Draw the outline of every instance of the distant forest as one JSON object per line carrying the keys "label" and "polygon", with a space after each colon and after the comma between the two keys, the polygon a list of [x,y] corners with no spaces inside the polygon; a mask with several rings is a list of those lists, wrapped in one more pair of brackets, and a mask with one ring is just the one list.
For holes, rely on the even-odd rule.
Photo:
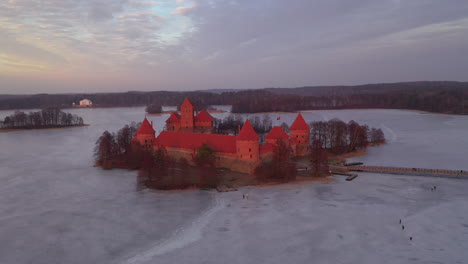
{"label": "distant forest", "polygon": [[253,113],[279,111],[313,110],[324,109],[356,109],[363,108],[404,109],[420,110],[432,112],[458,114],[468,114],[468,82],[407,82],[403,83],[373,84],[354,86],[333,86],[289,88],[270,88],[262,89],[224,92],[220,90],[185,92],[171,92],[165,91],[143,92],[107,93],[83,94],[48,94],[26,95],[0,95],[0,110],[13,109],[42,109],[52,107],[66,108],[84,98],[90,99],[95,107],[155,106],[162,105],[180,105],[185,97],[189,97],[198,109],[211,105],[232,105],[233,113]]}

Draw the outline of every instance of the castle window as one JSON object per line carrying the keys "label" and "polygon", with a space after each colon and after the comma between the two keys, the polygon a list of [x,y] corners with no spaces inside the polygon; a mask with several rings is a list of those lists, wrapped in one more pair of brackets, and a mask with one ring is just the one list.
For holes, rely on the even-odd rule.
{"label": "castle window", "polygon": [[250,158],[252,158],[252,155],[250,155]]}
{"label": "castle window", "polygon": [[251,148],[249,148],[249,152],[251,152]]}

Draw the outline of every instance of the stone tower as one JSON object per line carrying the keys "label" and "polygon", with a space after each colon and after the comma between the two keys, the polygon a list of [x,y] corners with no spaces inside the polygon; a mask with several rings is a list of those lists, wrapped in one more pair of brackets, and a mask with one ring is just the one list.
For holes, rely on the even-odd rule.
{"label": "stone tower", "polygon": [[309,150],[310,128],[310,127],[306,122],[301,114],[298,114],[298,115],[293,123],[290,128],[290,135],[296,146],[296,155],[301,156],[303,156],[307,154]]}
{"label": "stone tower", "polygon": [[241,160],[254,161],[259,161],[259,137],[253,128],[249,120],[247,120],[241,130],[236,140],[237,158]]}
{"label": "stone tower", "polygon": [[153,148],[152,147],[153,143],[155,139],[155,131],[150,123],[147,119],[146,116],[145,118],[138,130],[137,130],[135,134],[134,139],[136,141],[142,146],[147,149]]}
{"label": "stone tower", "polygon": [[186,131],[193,131],[194,125],[194,106],[192,103],[189,98],[186,98],[182,104],[181,107],[181,122],[180,126],[181,130]]}

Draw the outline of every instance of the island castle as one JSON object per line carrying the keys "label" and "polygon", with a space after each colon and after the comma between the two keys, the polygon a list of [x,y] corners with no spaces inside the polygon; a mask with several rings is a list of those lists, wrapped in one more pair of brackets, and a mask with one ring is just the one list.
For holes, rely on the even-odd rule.
{"label": "island castle", "polygon": [[133,142],[137,142],[146,149],[150,149],[155,150],[162,147],[166,150],[169,156],[176,159],[184,158],[192,163],[198,148],[204,144],[213,150],[216,158],[215,166],[245,173],[253,173],[256,167],[263,161],[268,161],[272,159],[274,154],[274,150],[280,140],[290,149],[292,156],[303,156],[309,153],[309,144],[310,128],[300,113],[290,127],[290,136],[279,126],[273,127],[270,132],[266,135],[264,144],[260,144],[258,135],[254,130],[249,120],[243,125],[238,135],[225,135],[206,133],[199,133],[201,132],[212,131],[214,118],[206,111],[201,111],[195,116],[194,106],[187,97],[181,105],[181,116],[173,112],[166,121],[166,130],[161,132],[157,137],[151,123],[145,118],[133,138]]}

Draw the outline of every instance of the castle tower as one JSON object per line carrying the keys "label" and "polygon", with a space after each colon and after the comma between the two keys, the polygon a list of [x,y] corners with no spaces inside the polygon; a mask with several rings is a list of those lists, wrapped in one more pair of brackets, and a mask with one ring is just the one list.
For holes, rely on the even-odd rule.
{"label": "castle tower", "polygon": [[189,131],[193,131],[194,125],[194,106],[190,100],[189,98],[185,98],[185,99],[181,106],[181,122],[180,126],[182,130]]}
{"label": "castle tower", "polygon": [[172,112],[170,116],[166,121],[166,130],[169,131],[178,131],[180,130],[181,122],[181,118],[176,112]]}
{"label": "castle tower", "polygon": [[259,161],[259,137],[253,128],[249,120],[248,119],[245,123],[236,139],[237,158],[241,160],[254,161]]}
{"label": "castle tower", "polygon": [[301,156],[302,156],[306,155],[309,149],[310,127],[306,122],[301,114],[298,114],[298,115],[293,123],[290,128],[290,134],[291,138],[295,144],[296,146],[296,155]]}
{"label": "castle tower", "polygon": [[278,141],[282,141],[286,144],[289,145],[289,140],[288,142],[289,137],[280,126],[274,126],[270,131],[265,137],[266,143],[269,143],[274,145],[278,144]]}
{"label": "castle tower", "polygon": [[146,116],[145,118],[138,130],[137,130],[133,139],[135,141],[145,148],[148,149],[152,148],[153,143],[155,139],[155,131],[150,123],[147,119]]}

